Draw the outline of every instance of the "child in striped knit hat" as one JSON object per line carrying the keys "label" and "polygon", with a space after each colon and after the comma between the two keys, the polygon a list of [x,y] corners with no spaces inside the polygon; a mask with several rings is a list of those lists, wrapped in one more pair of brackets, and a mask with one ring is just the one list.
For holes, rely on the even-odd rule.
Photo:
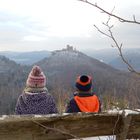
{"label": "child in striped knit hat", "polygon": [[28,78],[26,82],[26,86],[23,92],[19,97],[15,108],[15,113],[20,115],[31,114],[48,114],[57,113],[57,110],[55,102],[53,98],[48,92],[47,88],[45,87],[46,85],[46,78],[44,74],[41,70],[39,66],[33,66],[33,67],[30,73],[29,74]]}

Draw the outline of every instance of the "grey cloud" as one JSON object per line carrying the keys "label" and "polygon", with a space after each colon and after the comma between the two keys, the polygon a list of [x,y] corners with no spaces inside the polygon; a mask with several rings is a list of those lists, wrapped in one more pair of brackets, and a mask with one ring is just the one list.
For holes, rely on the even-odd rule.
{"label": "grey cloud", "polygon": [[[43,25],[38,22],[33,20],[29,17],[20,17],[13,15],[9,13],[0,12],[0,48],[5,42],[9,48],[10,49],[12,45],[13,45],[27,49],[30,47],[35,48],[36,51],[38,49],[37,48],[49,50],[54,50],[60,48],[60,49],[67,45],[68,44],[72,45],[81,50],[82,49],[99,48],[110,48],[112,43],[110,39],[106,37],[101,35],[95,28],[91,28],[91,32],[93,32],[91,37],[66,37],[62,38],[58,37],[49,37],[49,39],[43,41],[35,42],[32,41],[28,42],[24,42],[23,39],[26,36],[34,35],[43,37],[43,34],[39,32],[47,31],[48,27]],[[139,38],[140,34],[140,25],[136,25],[124,23],[120,23],[118,22],[114,24],[113,32],[116,36],[120,43],[124,43],[124,47],[131,46],[135,47],[139,46],[140,42]],[[126,12],[133,9],[130,7],[126,8],[119,12],[121,13],[122,12],[124,16],[128,17],[128,13],[133,14],[132,12]],[[140,14],[138,13],[134,13],[136,15],[137,19],[140,19]],[[140,10],[135,10],[138,11]]]}
{"label": "grey cloud", "polygon": [[41,25],[37,22],[35,21],[31,21],[33,20],[29,17],[20,17],[10,14],[11,13],[0,12],[0,43],[14,43],[14,42],[16,43],[22,41],[25,36],[32,35],[34,32],[34,34],[38,34],[38,35],[40,34],[36,32],[43,30],[42,31],[46,29],[47,28]]}

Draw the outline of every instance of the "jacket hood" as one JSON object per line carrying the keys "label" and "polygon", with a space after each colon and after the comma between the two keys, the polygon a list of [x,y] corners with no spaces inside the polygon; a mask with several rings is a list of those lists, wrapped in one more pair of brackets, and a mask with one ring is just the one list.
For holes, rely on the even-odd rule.
{"label": "jacket hood", "polygon": [[74,98],[79,108],[82,112],[98,112],[99,110],[99,101],[96,95],[92,95],[94,96],[84,97],[75,96]]}
{"label": "jacket hood", "polygon": [[38,103],[44,100],[46,100],[47,96],[49,93],[48,92],[36,93],[25,92],[21,95],[23,100],[25,104],[31,103],[35,104],[37,102]]}

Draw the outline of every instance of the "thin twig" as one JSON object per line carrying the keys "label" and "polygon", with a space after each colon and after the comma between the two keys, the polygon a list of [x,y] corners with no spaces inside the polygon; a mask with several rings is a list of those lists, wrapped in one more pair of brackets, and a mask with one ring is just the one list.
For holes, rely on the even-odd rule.
{"label": "thin twig", "polygon": [[60,130],[60,129],[48,127],[36,121],[32,120],[32,122],[33,122],[39,126],[47,130],[58,132],[64,135],[69,136],[72,138],[75,138],[77,140],[81,140],[83,139],[79,138],[76,136],[65,131]]}
{"label": "thin twig", "polygon": [[120,56],[122,60],[127,66],[129,71],[134,73],[138,75],[140,75],[140,72],[136,71],[133,67],[124,56],[122,52],[122,42],[120,45],[113,34],[112,29],[114,26],[113,25],[109,25],[110,19],[111,21],[110,14],[109,17],[106,23],[103,23],[103,24],[107,29],[108,27],[108,30],[109,34],[108,34],[101,30],[95,25],[94,26],[97,30],[99,32],[104,35],[108,37],[112,40],[113,40],[113,41],[115,45],[111,45],[112,47],[116,47],[118,49],[119,53]]}
{"label": "thin twig", "polygon": [[120,118],[119,114],[118,116],[113,129],[113,140],[116,139],[114,137],[116,128]]}
{"label": "thin twig", "polygon": [[86,3],[92,6],[93,6],[98,9],[102,11],[102,13],[106,13],[108,15],[117,19],[121,22],[125,22],[129,23],[140,24],[140,22],[137,21],[135,17],[135,15],[133,15],[133,20],[128,20],[114,14],[112,14],[112,13],[105,10],[99,6],[98,6],[96,2],[95,4],[90,2],[87,0],[77,0],[80,1],[85,2]]}
{"label": "thin twig", "polygon": [[[113,129],[113,140],[115,140],[115,136],[114,138],[116,128],[120,118],[120,117],[119,113],[118,116]],[[118,111],[119,111],[119,110],[118,109]]]}
{"label": "thin twig", "polygon": [[98,31],[99,32],[104,35],[110,38],[111,38],[111,36],[102,31],[95,25],[94,26]]}

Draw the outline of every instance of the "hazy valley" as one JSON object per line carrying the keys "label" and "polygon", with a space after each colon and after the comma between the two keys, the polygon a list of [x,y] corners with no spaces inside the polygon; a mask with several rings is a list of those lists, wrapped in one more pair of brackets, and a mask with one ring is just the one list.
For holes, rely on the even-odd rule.
{"label": "hazy valley", "polygon": [[[98,60],[107,64],[117,69],[121,70],[128,71],[127,67],[122,61],[120,57],[117,49],[115,48],[110,48],[110,49],[90,50],[88,50],[88,49],[84,51],[84,49],[82,52],[87,55]],[[46,58],[50,57],[53,52],[49,51],[41,51],[23,52],[19,52],[5,51],[1,51],[0,54],[1,55],[6,57],[14,61],[18,64],[25,65],[32,65],[37,62],[45,58]],[[124,56],[132,66],[134,66],[135,69],[140,70],[140,49],[138,48],[129,48],[123,50],[123,52]]]}

